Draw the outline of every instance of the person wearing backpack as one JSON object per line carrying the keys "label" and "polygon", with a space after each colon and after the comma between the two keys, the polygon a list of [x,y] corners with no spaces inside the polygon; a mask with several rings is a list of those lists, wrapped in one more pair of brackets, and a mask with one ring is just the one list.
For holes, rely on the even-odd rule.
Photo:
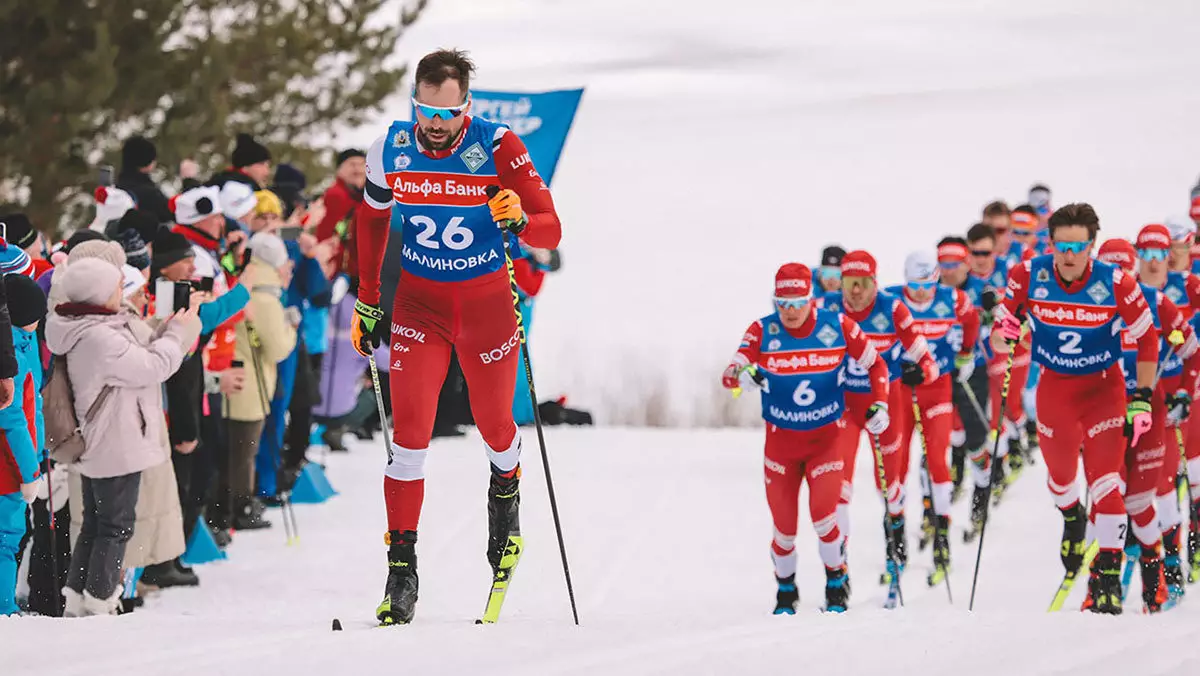
{"label": "person wearing backpack", "polygon": [[132,534],[142,471],[163,462],[168,456],[162,441],[164,431],[162,383],[178,369],[191,345],[197,340],[201,328],[196,307],[178,312],[165,322],[148,344],[142,344],[131,325],[132,313],[122,313],[122,270],[100,259],[83,259],[66,267],[57,283],[66,300],[55,307],[47,322],[45,338],[52,353],[67,357],[66,371],[73,393],[75,415],[83,424],[84,451],[73,468],[82,478],[83,518],[64,591],[66,616],[115,614],[120,602],[120,579],[125,547]]}
{"label": "person wearing backpack", "polygon": [[26,532],[26,506],[33,503],[43,480],[41,463],[44,458],[41,388],[42,375],[37,336],[38,325],[46,313],[45,297],[32,278],[10,273],[3,278],[11,300],[8,310],[12,322],[11,335],[18,368],[14,381],[14,402],[0,411],[0,615],[16,614],[19,610],[15,602],[15,593],[21,541]]}

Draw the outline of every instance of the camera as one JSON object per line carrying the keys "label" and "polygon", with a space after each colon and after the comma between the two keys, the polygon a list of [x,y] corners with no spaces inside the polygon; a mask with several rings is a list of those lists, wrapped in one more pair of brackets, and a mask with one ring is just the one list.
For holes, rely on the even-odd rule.
{"label": "camera", "polygon": [[155,282],[155,318],[168,318],[180,310],[188,309],[192,290],[192,285],[188,282],[173,282],[164,278],[158,278]]}

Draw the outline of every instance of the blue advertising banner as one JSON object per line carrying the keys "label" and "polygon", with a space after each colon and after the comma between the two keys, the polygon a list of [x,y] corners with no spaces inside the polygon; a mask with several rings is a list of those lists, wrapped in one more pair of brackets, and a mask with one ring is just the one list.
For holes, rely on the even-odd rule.
{"label": "blue advertising banner", "polygon": [[582,88],[534,93],[520,93],[480,90],[472,90],[473,100],[471,114],[489,120],[506,124],[521,137],[529,151],[534,165],[546,183],[550,186],[563,148],[584,90]]}

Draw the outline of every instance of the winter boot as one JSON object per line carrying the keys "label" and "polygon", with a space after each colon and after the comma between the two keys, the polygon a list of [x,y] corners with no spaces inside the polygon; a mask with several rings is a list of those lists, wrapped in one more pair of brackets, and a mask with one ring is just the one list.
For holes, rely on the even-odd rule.
{"label": "winter boot", "polygon": [[1101,550],[1094,561],[1088,585],[1088,594],[1081,609],[1096,613],[1118,615],[1122,613],[1122,588],[1120,579],[1123,556],[1121,550]]}
{"label": "winter boot", "polygon": [[122,585],[118,584],[116,588],[110,597],[105,599],[98,599],[93,596],[86,589],[83,593],[82,598],[82,612],[80,616],[113,615],[117,615],[119,612],[121,597],[123,590]]}
{"label": "winter boot", "polygon": [[385,543],[389,545],[388,558],[388,573],[383,600],[377,608],[376,614],[381,626],[407,624],[412,620],[418,596],[417,558],[415,553],[416,531],[388,531],[385,537]]}
{"label": "winter boot", "polygon": [[826,586],[825,590],[826,598],[825,611],[841,613],[846,611],[848,607],[849,587],[849,579],[847,569],[844,565],[834,569],[826,568]]}
{"label": "winter boot", "polygon": [[[1067,573],[1076,572],[1082,566],[1085,549],[1085,542],[1087,523],[1087,515],[1081,504],[1076,503],[1071,507],[1061,510],[1064,521],[1060,553],[1061,560]],[[1119,575],[1118,569],[1118,597],[1120,592]]]}
{"label": "winter boot", "polygon": [[1184,576],[1181,563],[1180,540],[1181,526],[1176,526],[1163,534],[1163,547],[1164,551],[1163,564],[1164,579],[1169,596],[1176,599],[1184,595],[1185,591]]}
{"label": "winter boot", "polygon": [[509,544],[510,537],[520,543],[522,539],[519,524],[519,506],[520,500],[519,489],[520,467],[516,468],[511,477],[506,477],[493,465],[488,492],[488,519],[489,533],[487,553],[488,560],[494,574],[500,569],[502,559]]}
{"label": "winter boot", "polygon": [[778,587],[777,591],[776,604],[773,615],[795,615],[799,597],[798,592],[795,582],[795,573],[785,578],[776,577]]}
{"label": "winter boot", "polygon": [[82,617],[84,613],[83,608],[83,594],[74,590],[69,587],[64,586],[61,591],[65,601],[63,613],[63,617],[70,618]]}
{"label": "winter boot", "polygon": [[326,444],[331,452],[345,452],[349,449],[343,444],[343,436],[346,431],[344,427],[329,427],[322,433],[321,437],[322,441]]}
{"label": "winter boot", "polygon": [[1163,561],[1158,555],[1157,548],[1153,549],[1143,548],[1142,555],[1139,559],[1140,563],[1143,591],[1144,613],[1159,613],[1169,598],[1168,589],[1164,578]]}
{"label": "winter boot", "polygon": [[154,587],[162,588],[199,585],[199,577],[193,572],[185,572],[177,567],[174,560],[151,565],[144,568],[140,581]]}
{"label": "winter boot", "polygon": [[272,523],[264,518],[265,507],[256,497],[238,499],[232,524],[235,531],[262,529],[271,527]]}

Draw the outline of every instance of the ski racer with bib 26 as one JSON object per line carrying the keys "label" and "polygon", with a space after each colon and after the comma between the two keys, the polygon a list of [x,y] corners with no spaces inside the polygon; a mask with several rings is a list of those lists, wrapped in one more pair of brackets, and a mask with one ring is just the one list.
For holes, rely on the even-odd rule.
{"label": "ski racer with bib 26", "polygon": [[[952,485],[949,462],[950,438],[953,425],[952,378],[962,383],[970,380],[975,368],[974,348],[979,334],[979,315],[964,291],[940,283],[940,268],[934,252],[921,251],[910,254],[904,261],[905,285],[887,289],[901,299],[912,315],[916,332],[926,340],[929,352],[935,361],[937,376],[930,379],[919,364],[906,359],[902,361],[901,391],[904,403],[894,410],[893,417],[900,429],[898,481],[906,482],[911,443],[918,424],[928,473],[931,501],[927,524],[922,525],[932,532],[934,573],[929,579],[936,582],[946,575],[950,564],[949,525]],[[915,419],[919,409],[920,421]]]}
{"label": "ski racer with bib 26", "polygon": [[[1158,338],[1149,306],[1136,280],[1117,266],[1090,258],[1099,228],[1099,218],[1090,204],[1068,204],[1053,214],[1048,223],[1053,253],[1036,257],[1011,270],[1005,298],[997,308],[992,347],[1005,354],[1020,337],[1023,318],[1027,313],[1032,334],[1032,358],[1044,368],[1037,394],[1040,445],[1049,474],[1048,487],[1064,519],[1061,556],[1068,575],[1073,577],[1082,565],[1088,517],[1082,505],[1077,480],[1080,445],[1100,552],[1093,563],[1094,574],[1089,581],[1088,606],[1093,612],[1119,614],[1122,609],[1121,566],[1126,526],[1123,473],[1127,437],[1135,447],[1151,426],[1151,401],[1159,353]],[[1135,388],[1128,401],[1120,362],[1122,325],[1137,346]]]}
{"label": "ski racer with bib 26", "polygon": [[762,414],[767,424],[763,476],[774,528],[771,550],[778,587],[775,614],[794,614],[799,598],[795,582],[796,564],[795,541],[797,528],[799,491],[803,480],[808,480],[810,514],[819,539],[819,552],[826,571],[826,611],[846,611],[850,589],[845,556],[845,536],[838,526],[837,509],[845,463],[838,443],[846,404],[845,370],[851,361],[869,376],[870,395],[877,404],[870,407],[865,424],[868,431],[877,436],[890,426],[886,404],[889,386],[888,367],[857,324],[839,312],[816,307],[811,270],[800,263],[787,263],[775,273],[775,312],[752,323],[722,378],[723,386],[736,392],[742,389],[761,389]]}
{"label": "ski racer with bib 26", "polygon": [[[1194,333],[1177,306],[1154,284],[1141,281],[1141,287],[1160,337],[1160,373],[1153,399],[1152,426],[1137,446],[1130,445],[1126,457],[1127,487],[1125,500],[1133,537],[1128,539],[1126,569],[1131,575],[1134,556],[1140,560],[1144,607],[1147,613],[1159,612],[1173,595],[1171,589],[1182,590],[1182,574],[1177,574],[1168,580],[1160,543],[1172,529],[1178,529],[1179,512],[1174,489],[1174,472],[1167,469],[1178,465],[1179,449],[1173,443],[1173,423],[1187,416],[1191,395],[1180,398],[1176,390],[1181,378],[1194,381],[1200,369],[1200,350]],[[1139,232],[1136,248],[1125,239],[1109,239],[1099,248],[1098,259],[1121,266],[1126,272],[1133,273],[1136,260],[1140,279],[1164,280],[1166,275],[1166,256],[1169,240],[1165,227],[1155,224],[1146,226]],[[1134,391],[1137,353],[1136,343],[1124,331],[1122,364],[1128,397]],[[1174,566],[1178,568],[1178,550],[1176,546]],[[1173,504],[1174,520],[1169,516]]]}
{"label": "ski racer with bib 26", "polygon": [[[457,352],[469,389],[470,405],[491,465],[488,505],[489,534],[487,556],[495,581],[507,581],[519,558],[522,544],[518,522],[521,439],[511,409],[517,371],[519,337],[504,246],[505,236],[516,236],[535,247],[553,249],[559,245],[561,228],[547,187],[537,173],[521,140],[505,125],[470,116],[469,80],[475,67],[462,51],[440,50],[422,57],[416,68],[414,94],[415,122],[395,121],[368,149],[364,208],[358,212],[358,253],[361,280],[352,333],[356,349],[366,357],[381,343],[390,342],[390,374],[394,427],[384,479],[389,575],[377,616],[381,624],[407,624],[413,616],[418,590],[415,545],[424,492],[424,469],[439,395],[453,348]],[[390,229],[402,240],[402,269],[389,324],[379,303],[379,276]],[[490,600],[484,621],[493,621],[500,608]],[[489,200],[488,187],[502,188]]]}
{"label": "ski racer with bib 26", "polygon": [[940,375],[925,339],[916,330],[911,312],[897,296],[877,288],[876,261],[867,251],[857,250],[846,254],[842,261],[843,292],[828,294],[821,299],[822,308],[834,312],[841,312],[858,324],[880,356],[887,362],[892,383],[889,401],[879,400],[873,393],[873,387],[868,375],[853,362],[847,365],[846,382],[846,412],[841,444],[846,465],[838,511],[839,526],[849,535],[849,511],[855,462],[862,431],[866,428],[871,438],[871,444],[879,443],[884,467],[884,478],[887,483],[887,519],[888,549],[894,559],[888,562],[889,575],[893,568],[902,571],[907,559],[904,510],[905,498],[904,485],[897,477],[907,473],[899,467],[901,457],[898,427],[893,425],[880,433],[871,432],[867,423],[877,410],[896,411],[897,407],[912,408],[911,399],[905,399],[897,382],[901,376],[901,356],[918,365],[924,382],[933,382]]}

